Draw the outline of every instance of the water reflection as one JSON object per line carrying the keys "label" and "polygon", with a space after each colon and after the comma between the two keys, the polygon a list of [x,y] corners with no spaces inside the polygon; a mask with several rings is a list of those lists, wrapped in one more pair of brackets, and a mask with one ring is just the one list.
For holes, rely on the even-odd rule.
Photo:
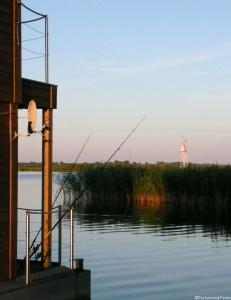
{"label": "water reflection", "polygon": [[184,222],[184,218],[176,220],[165,206],[157,209],[139,208],[131,214],[124,215],[112,214],[76,214],[75,219],[78,236],[77,246],[79,254],[84,256],[92,270],[92,282],[94,299],[161,299],[165,300],[176,299],[193,299],[198,293],[199,286],[201,295],[214,295],[218,294],[231,295],[231,290],[227,280],[231,276],[229,263],[231,240],[231,236],[226,226],[221,224],[205,223],[196,224]]}
{"label": "water reflection", "polygon": [[[203,233],[203,236],[209,236],[214,240],[220,238],[230,240],[231,232],[230,220],[227,213],[218,215],[216,211],[208,211],[200,212],[187,207],[182,207],[174,205],[166,205],[157,206],[151,205],[133,207],[129,213],[107,213],[102,214],[97,212],[93,213],[92,208],[90,213],[80,213],[76,214],[76,221],[79,225],[84,226],[85,230],[93,231],[97,231],[101,233],[109,232],[122,231],[126,230],[135,234],[144,233],[153,233],[165,236],[188,235],[199,233],[198,231]],[[76,212],[79,211],[77,207]]]}
{"label": "water reflection", "polygon": [[[231,269],[230,263],[231,259],[231,240],[229,214],[229,210],[218,211],[208,207],[199,207],[195,208],[177,205],[161,205],[153,206],[144,205],[126,207],[121,210],[106,210],[97,206],[81,212],[77,206],[75,216],[75,257],[83,257],[85,267],[92,270],[92,300],[115,300],[119,299],[148,300],[177,300],[194,299],[195,294],[213,296],[217,295],[231,296],[231,289],[230,285]],[[19,174],[19,206],[37,208],[41,207],[40,191],[41,187],[41,174]],[[69,249],[70,225],[69,214],[63,219],[63,240],[62,244],[63,258],[63,264],[69,266]],[[57,259],[57,232],[53,232],[52,238],[53,242],[53,260]],[[19,223],[19,239],[25,239],[25,228],[23,223]],[[36,231],[40,226],[39,220],[32,220],[31,229]],[[24,257],[24,241],[19,246],[18,252]],[[24,222],[25,216],[19,213],[19,222]],[[57,221],[58,216],[54,215],[53,222]]]}

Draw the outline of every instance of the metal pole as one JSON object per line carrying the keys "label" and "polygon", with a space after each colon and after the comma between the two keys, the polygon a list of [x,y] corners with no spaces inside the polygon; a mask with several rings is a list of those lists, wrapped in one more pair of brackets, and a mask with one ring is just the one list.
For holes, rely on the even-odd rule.
{"label": "metal pole", "polygon": [[30,260],[29,262],[30,256],[29,252],[30,244],[30,210],[26,210],[26,285],[29,285],[30,281]]}
{"label": "metal pole", "polygon": [[48,37],[49,33],[48,28],[48,18],[49,17],[45,16],[45,82],[48,83],[49,81],[49,52]]}
{"label": "metal pole", "polygon": [[58,214],[60,222],[59,221],[58,230],[58,261],[60,266],[61,266],[62,254],[62,218],[61,220],[62,214],[62,207],[60,204],[59,208],[59,212]]}
{"label": "metal pole", "polygon": [[73,218],[73,207],[71,207],[70,212],[70,268],[73,269],[73,261],[74,245],[74,233]]}

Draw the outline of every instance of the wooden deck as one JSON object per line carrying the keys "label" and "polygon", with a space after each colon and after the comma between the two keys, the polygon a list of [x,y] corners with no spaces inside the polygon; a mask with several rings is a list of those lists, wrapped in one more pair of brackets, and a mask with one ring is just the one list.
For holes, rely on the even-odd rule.
{"label": "wooden deck", "polygon": [[21,299],[25,300],[29,299],[38,300],[44,299],[49,300],[69,300],[73,299],[78,300],[90,300],[90,294],[91,290],[90,283],[90,271],[88,270],[79,271],[70,269],[65,267],[54,266],[46,270],[39,271],[31,273],[31,284],[28,286],[25,285],[25,276],[23,275],[19,276],[15,279],[10,281],[0,281],[0,300],[10,300]]}

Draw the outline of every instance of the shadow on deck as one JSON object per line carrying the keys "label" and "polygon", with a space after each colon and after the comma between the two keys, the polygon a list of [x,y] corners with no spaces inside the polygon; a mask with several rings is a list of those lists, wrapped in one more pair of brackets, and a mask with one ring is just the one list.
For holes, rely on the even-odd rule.
{"label": "shadow on deck", "polygon": [[[30,285],[25,285],[25,275],[21,270],[21,275],[10,281],[0,281],[0,300],[14,300],[18,299],[29,300],[54,300],[69,300],[73,299],[78,300],[90,300],[91,287],[90,284],[90,270],[82,270],[72,269],[58,265],[57,263],[53,263],[49,269],[44,269],[39,262],[31,262],[31,268]],[[22,260],[17,263],[21,264]]]}

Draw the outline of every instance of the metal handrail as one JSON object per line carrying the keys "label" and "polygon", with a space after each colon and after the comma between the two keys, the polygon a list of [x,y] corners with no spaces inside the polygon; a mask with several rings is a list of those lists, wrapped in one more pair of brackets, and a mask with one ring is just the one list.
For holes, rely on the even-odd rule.
{"label": "metal handrail", "polygon": [[[25,211],[30,210],[31,213],[39,213],[43,214],[52,213],[58,212],[53,210],[61,208],[60,207],[60,205],[57,206],[53,207],[52,207],[51,211],[46,212],[42,212],[42,209],[38,209],[28,208],[19,207],[16,209]],[[62,210],[65,211],[67,210]]]}
{"label": "metal handrail", "polygon": [[[26,268],[25,281],[26,285],[30,285],[30,214],[34,214],[34,210],[26,209],[22,209],[25,210],[26,216],[26,261],[25,259],[26,264]],[[74,246],[74,224],[73,211],[73,207],[67,210],[70,210],[70,268],[73,269]],[[60,221],[59,223],[58,230],[58,259],[59,265],[61,265],[62,259],[62,210],[62,206],[57,207],[59,208],[58,212]]]}

